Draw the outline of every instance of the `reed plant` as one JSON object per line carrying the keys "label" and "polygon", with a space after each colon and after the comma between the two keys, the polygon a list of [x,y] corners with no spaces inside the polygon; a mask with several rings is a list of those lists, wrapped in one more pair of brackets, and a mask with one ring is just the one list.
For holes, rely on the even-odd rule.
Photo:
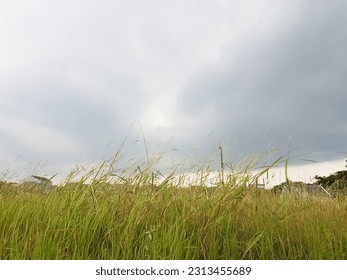
{"label": "reed plant", "polygon": [[154,181],[153,165],[132,167],[119,173],[113,167],[116,159],[112,159],[110,163],[105,162],[78,180],[68,180],[48,192],[40,190],[40,186],[28,189],[23,186],[1,182],[0,187],[0,259],[49,259],[58,260],[69,259],[94,260],[117,259],[131,260],[136,259],[157,259],[161,260],[202,259],[224,260],[239,259],[347,259],[347,197],[342,195],[338,200],[323,195],[317,195],[301,198],[290,194],[285,196],[277,194],[269,190],[256,188],[253,182],[271,166],[266,167],[256,175],[251,176],[248,172],[227,173],[223,162],[223,174],[221,181],[209,186],[206,185],[207,175],[201,168],[195,184],[185,184],[185,176],[174,172],[170,173],[160,181]]}

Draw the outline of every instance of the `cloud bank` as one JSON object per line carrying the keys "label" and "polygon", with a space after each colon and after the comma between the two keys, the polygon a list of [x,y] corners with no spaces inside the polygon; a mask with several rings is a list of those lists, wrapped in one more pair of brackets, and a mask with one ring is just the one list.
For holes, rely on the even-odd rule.
{"label": "cloud bank", "polygon": [[[301,1],[176,1],[172,2],[154,1],[60,1],[55,4],[37,0],[27,1],[1,2],[0,13],[0,99],[0,156],[8,160],[19,158],[26,163],[47,160],[49,165],[73,166],[74,162],[95,160],[111,142],[114,148],[104,153],[113,153],[127,137],[133,139],[142,135],[137,120],[141,123],[151,154],[159,143],[170,143],[165,147],[179,149],[171,155],[181,159],[203,141],[204,151],[213,151],[222,143],[233,142],[237,153],[252,153],[268,147],[277,147],[283,156],[290,148],[298,147],[297,154],[309,154],[308,158],[324,161],[342,158],[346,151],[345,140],[347,136],[346,89],[347,60],[346,1]],[[144,155],[142,142],[132,145],[130,141],[127,151],[131,156]]]}

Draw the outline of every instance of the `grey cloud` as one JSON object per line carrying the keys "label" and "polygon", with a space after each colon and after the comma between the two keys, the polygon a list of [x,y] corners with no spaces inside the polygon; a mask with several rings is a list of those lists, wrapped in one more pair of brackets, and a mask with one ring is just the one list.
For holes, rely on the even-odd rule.
{"label": "grey cloud", "polygon": [[[67,144],[71,140],[71,151],[77,146],[94,158],[112,141],[119,145],[129,133],[142,136],[138,128],[130,125],[139,118],[144,118],[144,131],[151,154],[164,137],[176,136],[168,148],[178,148],[172,155],[183,158],[202,142],[208,152],[222,142],[237,139],[237,146],[244,145],[244,151],[253,152],[279,137],[273,144],[281,148],[282,155],[287,151],[290,134],[294,146],[314,140],[301,148],[302,152],[322,151],[331,154],[345,150],[344,140],[347,136],[345,107],[347,103],[346,86],[347,34],[346,1],[282,1],[284,6],[297,7],[293,14],[285,15],[286,19],[274,27],[272,4],[277,1],[263,1],[270,10],[265,12],[271,19],[266,25],[247,27],[256,23],[248,18],[254,13],[256,18],[263,19],[263,15],[251,9],[243,9],[245,1],[205,1],[203,6],[199,1],[185,3],[161,4],[154,1],[142,5],[139,1],[123,2],[107,1],[101,5],[96,1],[75,1],[72,7],[69,0],[57,6],[49,4],[36,7],[34,12],[25,6],[18,15],[15,6],[4,12],[0,20],[9,27],[1,31],[4,43],[1,48],[0,91],[0,119],[16,119],[19,128],[28,123],[37,129],[47,128],[46,135],[59,135]],[[38,160],[29,146],[7,126],[0,133],[3,155],[20,155],[27,160]],[[138,141],[139,146],[129,148],[131,154],[144,155],[143,143]],[[168,92],[167,106],[154,102],[162,92]],[[71,162],[67,155],[55,158],[56,162]],[[224,49],[220,61],[212,62],[220,53],[219,47]],[[177,87],[182,88],[176,101],[175,96]],[[216,131],[207,140],[203,140],[211,131]],[[52,161],[44,155],[46,148],[39,157]],[[250,32],[239,34],[239,28]],[[321,138],[330,133],[337,136]],[[28,139],[31,145],[36,139]],[[262,33],[261,28],[270,29]],[[231,41],[229,48],[224,45]],[[18,143],[13,138],[20,139]]]}
{"label": "grey cloud", "polygon": [[[80,144],[81,151],[76,151],[76,153],[83,152],[88,156],[95,157],[96,154],[102,153],[105,146],[113,142],[120,145],[124,139],[132,124],[132,122],[138,118],[138,114],[141,109],[143,96],[141,95],[141,91],[135,81],[130,79],[113,77],[104,80],[104,87],[90,96],[76,85],[57,81],[52,81],[48,82],[44,80],[32,87],[25,86],[25,94],[15,93],[11,99],[13,106],[11,111],[2,112],[7,118],[11,118],[21,119],[53,128],[69,136]],[[21,156],[34,160],[38,158],[29,151],[23,151]],[[20,92],[22,89],[16,89]]]}
{"label": "grey cloud", "polygon": [[[347,134],[344,124],[347,120],[347,95],[345,91],[347,84],[347,35],[346,1],[319,1],[312,3],[308,0],[307,5],[301,12],[301,16],[294,25],[273,37],[255,42],[250,40],[243,50],[235,54],[232,50],[226,51],[220,61],[201,72],[183,88],[180,94],[180,103],[182,107],[182,113],[192,116],[201,114],[209,106],[214,108],[216,113],[212,117],[220,140],[228,133],[251,151],[277,137],[284,137],[278,144],[284,154],[289,144],[289,136],[293,137],[291,146],[299,146],[311,139],[314,140],[301,148],[302,152],[326,151],[325,158],[337,157],[337,152],[346,150],[345,141]],[[329,139],[320,139],[328,134],[337,134]]]}

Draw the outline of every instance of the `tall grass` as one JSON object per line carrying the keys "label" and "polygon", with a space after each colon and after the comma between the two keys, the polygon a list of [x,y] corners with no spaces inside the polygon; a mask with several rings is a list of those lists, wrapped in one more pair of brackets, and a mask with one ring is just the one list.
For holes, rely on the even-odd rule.
{"label": "tall grass", "polygon": [[118,173],[111,168],[115,160],[109,164],[103,164],[74,183],[69,180],[49,192],[44,192],[39,188],[25,188],[19,185],[10,185],[4,181],[0,186],[0,259],[7,259],[258,259],[347,259],[347,199],[344,195],[335,201],[326,196],[314,196],[302,198],[293,195],[283,196],[276,194],[271,191],[254,188],[250,184],[255,178],[246,173],[230,174],[224,178],[224,169],[222,181],[214,187],[205,187],[206,174],[201,170],[196,183],[189,187],[183,187],[184,178],[172,173],[154,185],[152,170],[140,167]]}

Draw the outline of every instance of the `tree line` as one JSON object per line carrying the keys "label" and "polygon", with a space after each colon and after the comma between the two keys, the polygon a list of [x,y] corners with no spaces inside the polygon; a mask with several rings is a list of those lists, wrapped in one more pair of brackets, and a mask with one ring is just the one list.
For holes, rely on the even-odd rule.
{"label": "tree line", "polygon": [[[347,192],[347,170],[341,170],[343,171],[338,171],[328,176],[315,176],[316,183],[326,189],[339,190],[346,190]],[[347,168],[347,164],[345,167]]]}
{"label": "tree line", "polygon": [[[342,170],[334,173],[328,176],[320,176],[316,175],[314,178],[315,180],[314,182],[309,184],[301,182],[293,182],[289,180],[278,185],[274,186],[273,191],[277,192],[281,192],[284,188],[289,190],[298,188],[311,187],[319,186],[330,192],[346,193],[347,195],[347,170]],[[345,167],[347,168],[347,164]]]}

